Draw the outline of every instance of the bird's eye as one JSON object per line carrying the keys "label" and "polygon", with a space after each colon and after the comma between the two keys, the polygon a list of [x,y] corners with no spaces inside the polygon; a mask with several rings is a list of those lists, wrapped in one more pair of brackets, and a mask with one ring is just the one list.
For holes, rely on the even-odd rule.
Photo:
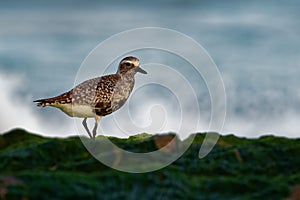
{"label": "bird's eye", "polygon": [[127,66],[131,66],[131,63],[127,62],[124,64]]}

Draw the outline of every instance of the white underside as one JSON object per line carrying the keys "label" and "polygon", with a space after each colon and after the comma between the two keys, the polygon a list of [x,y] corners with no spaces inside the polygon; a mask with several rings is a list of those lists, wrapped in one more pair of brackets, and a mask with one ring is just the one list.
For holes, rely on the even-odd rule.
{"label": "white underside", "polygon": [[51,106],[61,109],[63,112],[72,117],[89,118],[96,117],[96,115],[93,111],[92,107],[91,107],[87,105],[80,105],[62,104],[58,104],[54,105],[48,105]]}

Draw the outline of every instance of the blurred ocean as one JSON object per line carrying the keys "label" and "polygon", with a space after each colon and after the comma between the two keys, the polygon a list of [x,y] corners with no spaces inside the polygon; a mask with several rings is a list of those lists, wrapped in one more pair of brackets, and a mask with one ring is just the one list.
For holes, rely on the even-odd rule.
{"label": "blurred ocean", "polygon": [[[113,35],[129,29],[141,27],[162,27],[177,30],[191,37],[204,47],[218,66],[224,81],[227,97],[227,116],[222,134],[233,133],[240,136],[255,137],[264,134],[272,134],[291,137],[300,137],[300,81],[299,77],[300,73],[300,0],[278,1],[269,0],[263,1],[199,1],[193,0],[183,1],[177,0],[173,1],[169,0],[153,2],[143,1],[116,1],[112,2],[90,1],[39,1],[35,0],[23,1],[8,1],[0,0],[0,81],[1,96],[0,105],[0,133],[15,127],[23,127],[33,131],[42,132],[50,136],[64,136],[74,134],[72,120],[59,111],[51,108],[39,109],[33,104],[32,100],[44,97],[50,97],[66,91],[73,87],[76,74],[83,60],[94,47],[104,40]],[[186,63],[174,60],[168,61],[173,57],[165,53],[153,52],[149,50],[139,55],[142,63],[153,62],[177,65]],[[196,89],[204,119],[203,123],[208,122],[210,108],[209,95],[201,79]],[[152,93],[158,99],[165,95],[162,89]],[[109,131],[109,117],[101,122],[103,127]],[[193,77],[193,72],[187,72],[189,77]],[[185,105],[187,109],[191,105]]]}

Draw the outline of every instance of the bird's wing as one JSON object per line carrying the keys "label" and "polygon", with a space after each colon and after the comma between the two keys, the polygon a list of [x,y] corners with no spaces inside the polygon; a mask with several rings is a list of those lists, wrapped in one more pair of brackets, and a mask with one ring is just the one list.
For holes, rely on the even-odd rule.
{"label": "bird's wing", "polygon": [[97,110],[108,114],[111,113],[110,108],[114,90],[117,83],[120,79],[120,75],[116,74],[104,76],[97,78],[91,79],[83,82],[71,90],[62,94],[52,98],[41,99],[33,101],[38,103],[37,106],[53,106],[56,104],[62,104],[69,103],[81,105],[87,105],[95,107],[95,113]]}
{"label": "bird's wing", "polygon": [[115,86],[120,78],[120,76],[116,74],[111,75],[103,76],[102,77],[91,79],[84,82],[75,87],[74,89],[70,91],[72,95],[72,103],[76,104],[80,104],[84,105],[85,104],[90,105],[95,107],[99,107],[100,104],[108,104],[111,102]]}

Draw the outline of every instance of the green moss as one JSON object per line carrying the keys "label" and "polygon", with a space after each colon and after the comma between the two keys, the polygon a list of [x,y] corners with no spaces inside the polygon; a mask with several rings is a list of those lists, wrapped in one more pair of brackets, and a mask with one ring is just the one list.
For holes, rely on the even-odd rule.
{"label": "green moss", "polygon": [[[167,167],[155,172],[140,174],[132,174],[116,171],[104,165],[91,156],[78,137],[62,139],[56,138],[45,138],[31,134],[21,129],[17,129],[0,136],[0,188],[4,189],[6,199],[142,199],[267,199],[283,199],[287,197],[291,187],[300,183],[300,174],[299,170],[300,162],[299,156],[300,148],[299,139],[290,139],[271,136],[266,136],[256,139],[237,138],[233,135],[221,136],[217,144],[212,151],[203,159],[198,159],[198,153],[204,138],[206,134],[196,134],[191,146],[179,159]],[[133,136],[127,139],[109,138],[112,142],[129,151],[138,152],[147,152],[156,150],[155,136],[144,134]],[[19,184],[7,183],[5,177],[13,177]],[[107,156],[115,156],[113,152],[107,152]],[[98,137],[98,141],[104,137]]]}

